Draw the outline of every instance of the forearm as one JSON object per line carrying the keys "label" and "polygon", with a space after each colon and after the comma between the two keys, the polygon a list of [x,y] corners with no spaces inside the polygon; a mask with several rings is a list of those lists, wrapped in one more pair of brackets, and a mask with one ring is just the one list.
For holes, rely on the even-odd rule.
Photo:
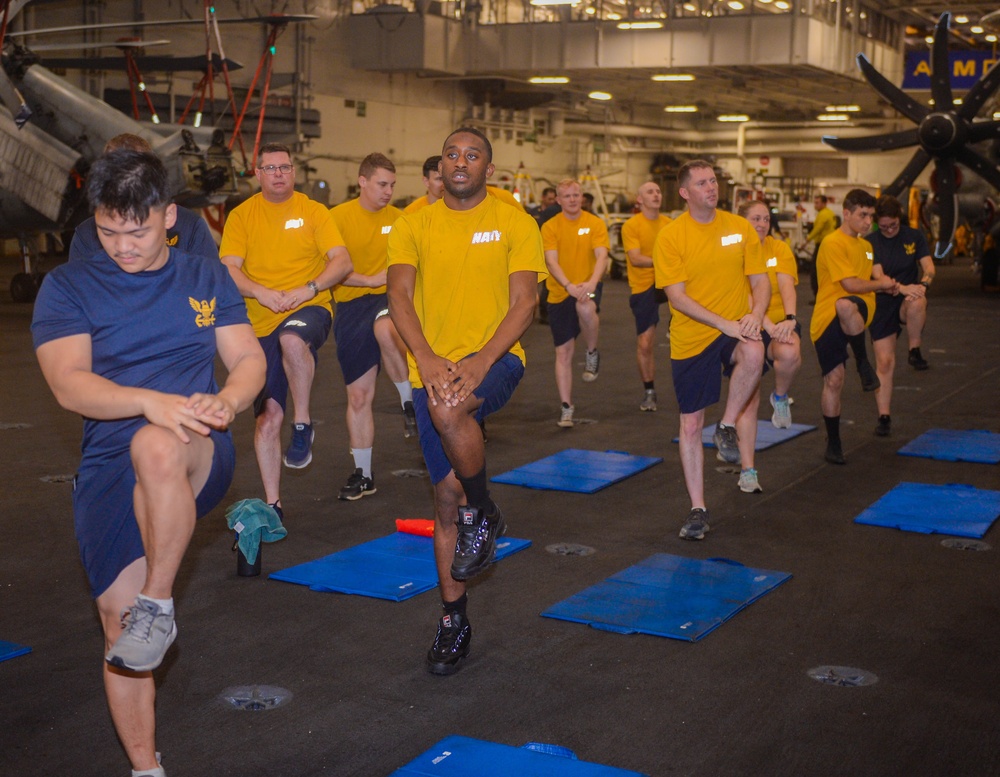
{"label": "forearm", "polygon": [[533,320],[534,312],[534,288],[537,284],[537,276],[533,273],[524,273],[527,279],[520,279],[518,274],[511,275],[511,295],[510,306],[507,313],[489,341],[478,352],[484,355],[492,365],[505,355],[523,335]]}
{"label": "forearm", "polygon": [[727,320],[709,310],[683,292],[670,292],[671,287],[667,287],[667,293],[670,304],[673,309],[682,313],[693,320],[721,331]]}
{"label": "forearm", "polygon": [[432,355],[433,351],[425,337],[410,295],[406,286],[395,285],[393,278],[393,269],[390,270],[387,294],[390,318],[399,335],[408,349],[417,361]]}
{"label": "forearm", "polygon": [[589,281],[596,286],[597,284],[601,282],[608,268],[608,252],[605,250],[597,254],[594,269]]}
{"label": "forearm", "polygon": [[641,254],[640,249],[633,249],[626,253],[629,264],[638,268],[648,268],[653,266],[653,262],[652,258]]}
{"label": "forearm", "polygon": [[752,297],[752,307],[751,314],[760,322],[765,316],[770,303],[771,293],[770,282],[766,274],[757,274],[749,276],[751,285]]}
{"label": "forearm", "polygon": [[385,284],[384,274],[374,275],[366,275],[352,271],[344,280],[340,282],[340,285],[347,287],[376,288]]}
{"label": "forearm", "polygon": [[124,386],[88,371],[75,370],[63,373],[55,378],[47,376],[50,387],[58,403],[65,409],[94,420],[115,420],[136,417],[145,415],[146,400],[158,392],[150,390]]}
{"label": "forearm", "polygon": [[792,277],[782,273],[778,273],[778,289],[784,311],[786,315],[796,315],[797,311],[797,296],[794,283]]}
{"label": "forearm", "polygon": [[313,280],[319,290],[329,289],[336,285],[341,283],[353,273],[353,267],[349,256],[345,250],[335,253],[328,261],[324,268]]}
{"label": "forearm", "polygon": [[240,294],[245,298],[252,298],[256,299],[259,293],[267,289],[263,285],[250,279],[243,270],[241,266],[233,262],[229,261],[228,257],[222,260],[226,266]]}
{"label": "forearm", "polygon": [[879,291],[887,288],[882,279],[863,280],[855,277],[841,279],[840,283],[843,289],[850,294],[864,294]]}
{"label": "forearm", "polygon": [[230,403],[236,413],[242,412],[250,407],[264,386],[266,371],[266,360],[259,346],[256,351],[248,350],[238,356],[231,368],[223,386],[218,392],[218,396]]}

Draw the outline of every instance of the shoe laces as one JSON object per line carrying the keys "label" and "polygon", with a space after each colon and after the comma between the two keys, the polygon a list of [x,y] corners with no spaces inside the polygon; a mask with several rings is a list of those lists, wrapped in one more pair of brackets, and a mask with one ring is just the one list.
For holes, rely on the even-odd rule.
{"label": "shoe laces", "polygon": [[478,521],[470,525],[464,524],[461,521],[458,525],[458,537],[457,546],[458,552],[462,555],[466,555],[478,552],[486,538],[488,532],[488,528],[486,518],[480,514]]}
{"label": "shoe laces", "polygon": [[357,469],[348,477],[347,485],[350,487],[361,485],[365,479],[365,477],[361,469]]}
{"label": "shoe laces", "polygon": [[[141,604],[138,600],[137,602],[130,607],[123,610],[120,615],[122,629],[127,631],[136,638],[148,642],[156,613]],[[150,606],[154,606],[151,602]]]}
{"label": "shoe laces", "polygon": [[457,624],[454,619],[462,617],[457,613],[444,615],[439,622],[436,637],[434,643],[434,649],[438,651],[449,652],[453,650],[460,638],[465,626],[464,622]]}

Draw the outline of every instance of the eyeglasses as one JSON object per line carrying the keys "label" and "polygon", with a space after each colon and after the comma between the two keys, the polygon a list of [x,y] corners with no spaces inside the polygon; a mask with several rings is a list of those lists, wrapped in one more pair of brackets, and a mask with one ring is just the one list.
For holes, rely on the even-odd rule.
{"label": "eyeglasses", "polygon": [[273,176],[279,171],[286,176],[294,171],[294,166],[290,164],[284,164],[280,165],[269,165],[257,168],[266,175]]}

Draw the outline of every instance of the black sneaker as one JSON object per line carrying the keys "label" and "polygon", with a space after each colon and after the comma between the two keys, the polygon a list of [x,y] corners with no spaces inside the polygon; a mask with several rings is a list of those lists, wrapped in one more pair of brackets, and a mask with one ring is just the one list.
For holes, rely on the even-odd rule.
{"label": "black sneaker", "polygon": [[881,385],[880,381],[874,368],[869,361],[866,360],[858,363],[857,367],[861,382],[862,388],[864,392],[871,392],[877,390]]}
{"label": "black sneaker", "polygon": [[922,357],[919,346],[909,350],[908,362],[916,371],[926,371],[929,367],[929,363]]}
{"label": "black sneaker", "polygon": [[713,436],[713,441],[717,449],[717,458],[722,461],[735,464],[740,462],[740,452],[738,446],[738,436],[735,427],[729,426],[722,426],[720,421]]}
{"label": "black sneaker", "polygon": [[679,537],[686,540],[702,540],[710,529],[709,525],[707,521],[708,515],[708,511],[704,508],[692,508],[686,521],[680,530]]}
{"label": "black sneaker", "polygon": [[891,419],[889,415],[880,415],[878,418],[877,425],[874,434],[880,437],[889,437],[891,434]]}
{"label": "black sneaker", "polygon": [[427,655],[427,663],[429,671],[433,674],[445,676],[453,674],[460,668],[460,664],[469,655],[471,640],[471,626],[466,618],[457,613],[446,613],[439,622],[435,640]]}
{"label": "black sneaker", "polygon": [[412,401],[406,401],[403,406],[404,430],[404,438],[412,438],[418,436],[414,405]]}
{"label": "black sneaker", "polygon": [[837,442],[836,443],[828,441],[827,447],[824,456],[825,460],[829,463],[838,465],[842,465],[846,464],[846,460],[843,454],[841,443]]}
{"label": "black sneaker", "polygon": [[458,507],[458,535],[454,557],[451,567],[451,576],[458,581],[465,581],[481,573],[491,565],[495,556],[496,539],[506,533],[506,525],[500,508],[494,504],[495,513],[491,516],[486,517],[481,509],[464,506]]}
{"label": "black sneaker", "polygon": [[338,498],[342,500],[352,501],[360,499],[364,496],[376,493],[376,489],[373,477],[365,477],[361,468],[357,468],[349,477],[346,484],[341,488],[339,493]]}

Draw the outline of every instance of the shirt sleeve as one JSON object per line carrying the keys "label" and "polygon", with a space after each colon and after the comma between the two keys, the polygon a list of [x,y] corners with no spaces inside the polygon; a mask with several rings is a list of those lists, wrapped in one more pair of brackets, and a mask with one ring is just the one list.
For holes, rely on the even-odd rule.
{"label": "shirt sleeve", "polygon": [[230,213],[227,217],[219,250],[219,256],[236,256],[245,260],[247,256],[247,236],[246,223],[238,207]]}
{"label": "shirt sleeve", "polygon": [[319,203],[315,203],[316,228],[314,233],[317,249],[325,256],[332,249],[336,247],[344,247],[345,243],[338,227],[330,211]]}
{"label": "shirt sleeve", "polygon": [[782,273],[790,276],[794,279],[794,283],[798,284],[798,278],[797,263],[793,254],[785,241],[775,240],[775,253],[777,261],[776,272]]}
{"label": "shirt sleeve", "polygon": [[747,220],[743,219],[744,223],[743,228],[744,262],[744,271],[746,275],[759,274],[767,274],[767,269],[760,239],[756,232]]}
{"label": "shirt sleeve", "polygon": [[640,249],[640,240],[634,220],[630,219],[623,224],[621,231],[621,236],[623,247],[626,253],[633,249]]}
{"label": "shirt sleeve", "polygon": [[96,232],[96,222],[92,216],[79,225],[74,232],[68,254],[68,261],[74,261],[87,259],[103,249]]}
{"label": "shirt sleeve", "polygon": [[66,282],[58,267],[56,270],[46,275],[35,301],[31,329],[35,349],[48,342],[75,335],[91,333],[91,325],[71,285]]}
{"label": "shirt sleeve", "polygon": [[653,260],[656,287],[661,288],[687,281],[688,276],[675,241],[675,235],[679,230],[670,225],[661,230],[654,245]]}
{"label": "shirt sleeve", "polygon": [[558,250],[558,238],[557,223],[555,219],[550,219],[543,224],[541,228],[541,236],[544,251]]}
{"label": "shirt sleeve", "polygon": [[538,280],[542,281],[549,276],[545,265],[540,231],[532,218],[522,211],[511,222],[511,231],[512,239],[510,245],[508,261],[509,273],[524,271],[532,271],[538,273]]}
{"label": "shirt sleeve", "polygon": [[603,247],[610,251],[610,242],[607,228],[603,220],[595,216],[594,219],[594,227],[591,231],[591,244],[592,248]]}
{"label": "shirt sleeve", "polygon": [[220,254],[208,225],[203,218],[197,216],[192,222],[190,235],[183,250],[192,255],[218,259]]}
{"label": "shirt sleeve", "polygon": [[413,229],[413,220],[419,216],[414,215],[405,215],[397,220],[389,234],[387,245],[387,266],[402,264],[417,267],[418,261],[415,236]]}

